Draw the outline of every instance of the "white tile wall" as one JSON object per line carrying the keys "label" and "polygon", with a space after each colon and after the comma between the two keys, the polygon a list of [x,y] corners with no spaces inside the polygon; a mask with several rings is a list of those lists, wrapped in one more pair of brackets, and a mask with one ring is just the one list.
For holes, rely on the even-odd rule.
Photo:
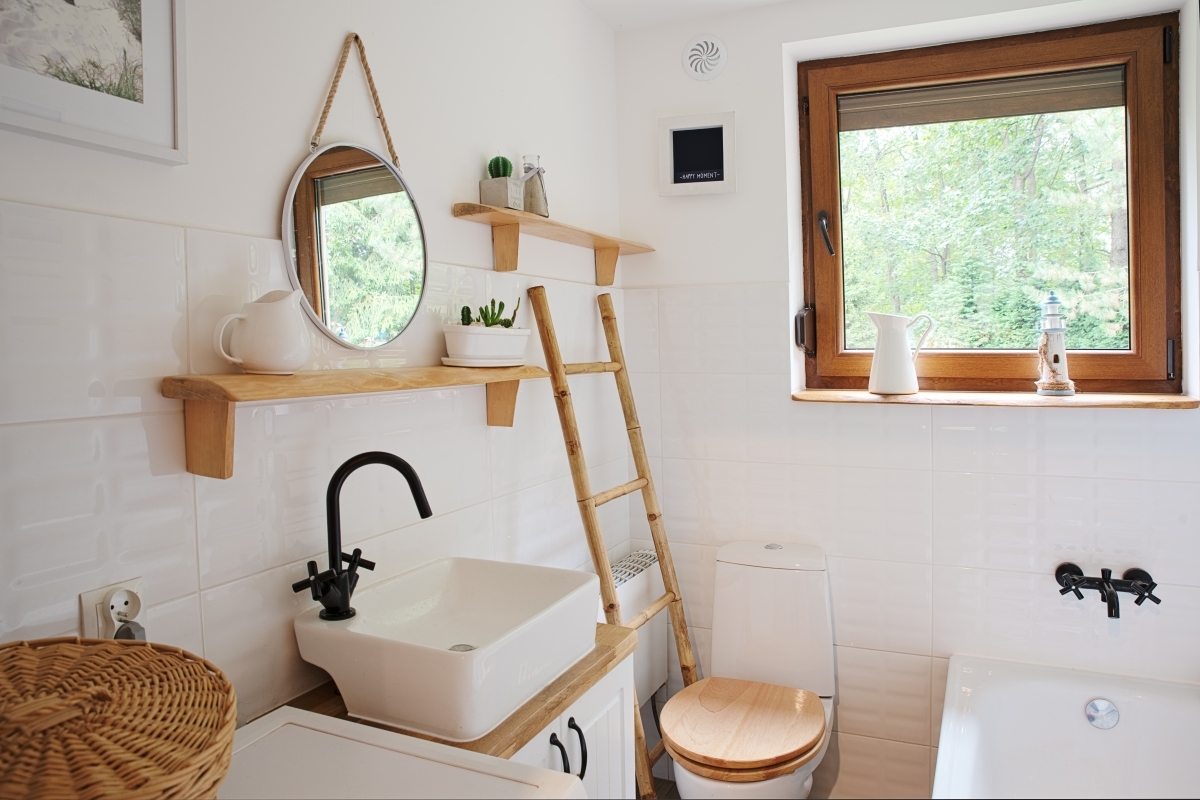
{"label": "white tile wall", "polygon": [[[346,483],[342,495],[344,541],[362,548],[379,568],[362,574],[363,587],[449,555],[520,560],[576,568],[589,563],[548,381],[523,383],[514,428],[487,428],[483,386],[238,407],[234,478],[222,482],[185,472],[181,405],[160,397],[157,383],[168,374],[235,371],[213,351],[211,332],[218,319],[270,290],[287,287],[281,242],[0,202],[0,353],[7,375],[0,387],[0,609],[0,640],[76,633],[79,593],[132,577],[144,577],[149,636],[207,657],[231,675],[239,695],[239,720],[248,720],[328,678],[297,654],[290,619],[313,601],[290,590],[309,559],[325,560],[325,493],[330,473],[350,455],[372,449],[392,450],[419,472],[435,517],[421,521],[403,479],[385,467],[365,467]],[[621,290],[530,275],[562,273],[551,263],[518,275],[433,263],[421,311],[397,344],[369,354],[347,352],[312,328],[313,368],[437,364],[445,353],[440,324],[493,295],[511,305],[532,284],[546,285],[564,352],[569,361],[607,358],[595,296],[611,291],[620,320],[625,310]],[[625,431],[611,376],[578,376],[571,383],[595,489],[626,482],[631,474]],[[610,555],[627,553],[632,515],[626,497],[600,509]],[[534,328],[533,315],[523,301],[517,325]],[[544,363],[535,337],[530,337],[529,362]],[[523,247],[523,267],[538,260]]]}
{"label": "white tile wall", "polygon": [[[790,399],[785,285],[756,284],[646,288],[626,291],[628,344],[645,420],[657,380],[659,403],[653,432],[661,438],[661,459],[652,459],[690,621],[699,636],[710,625],[715,551],[721,544],[740,539],[812,542],[827,551],[839,679],[838,742],[818,772],[813,796],[927,796],[933,781],[949,654],[963,652],[1200,683],[1200,638],[1194,608],[1200,580],[1200,411],[1086,410],[852,405],[796,403]],[[1163,583],[1164,605],[1138,608],[1122,596],[1122,620],[1109,622],[1094,592],[1084,602],[1060,598],[1051,572],[1063,560],[1077,561],[1088,573],[1142,566]],[[639,504],[630,504],[632,545],[649,535]]]}

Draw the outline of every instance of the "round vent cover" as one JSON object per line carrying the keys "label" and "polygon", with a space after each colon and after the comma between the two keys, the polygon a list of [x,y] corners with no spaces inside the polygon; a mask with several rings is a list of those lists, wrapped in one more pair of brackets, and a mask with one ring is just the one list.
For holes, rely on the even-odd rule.
{"label": "round vent cover", "polygon": [[686,47],[683,54],[683,66],[686,72],[694,79],[704,81],[711,80],[717,77],[724,69],[727,59],[727,49],[721,40],[713,36],[704,35],[695,38]]}

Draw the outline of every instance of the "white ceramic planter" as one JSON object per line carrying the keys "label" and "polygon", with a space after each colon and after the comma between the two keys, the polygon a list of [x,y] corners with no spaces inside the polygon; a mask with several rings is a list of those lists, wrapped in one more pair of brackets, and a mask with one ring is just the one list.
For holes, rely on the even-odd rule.
{"label": "white ceramic planter", "polygon": [[499,177],[499,178],[480,180],[480,200],[481,204],[517,210],[524,210],[524,202],[525,187],[517,177]]}
{"label": "white ceramic planter", "polygon": [[525,350],[530,333],[530,329],[505,328],[497,326],[487,327],[480,325],[465,326],[460,324],[443,325],[448,355],[442,362],[454,366],[517,366],[526,364]]}

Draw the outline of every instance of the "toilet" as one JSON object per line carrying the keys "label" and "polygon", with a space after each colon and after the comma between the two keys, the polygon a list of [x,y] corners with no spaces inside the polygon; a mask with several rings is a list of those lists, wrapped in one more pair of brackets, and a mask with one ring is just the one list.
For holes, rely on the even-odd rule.
{"label": "toilet", "polygon": [[737,542],[722,546],[717,555],[712,631],[711,674],[671,697],[659,715],[665,749],[674,761],[676,783],[681,798],[807,798],[812,786],[812,774],[824,756],[829,741],[835,686],[831,610],[824,551],[814,545]]}

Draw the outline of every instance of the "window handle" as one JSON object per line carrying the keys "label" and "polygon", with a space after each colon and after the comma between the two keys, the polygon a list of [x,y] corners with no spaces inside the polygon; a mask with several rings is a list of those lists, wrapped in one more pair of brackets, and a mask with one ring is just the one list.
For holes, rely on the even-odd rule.
{"label": "window handle", "polygon": [[571,771],[566,748],[559,738],[556,733],[551,733],[549,740],[550,744],[558,749],[560,753],[564,772],[569,774]]}
{"label": "window handle", "polygon": [[829,233],[829,215],[825,210],[818,213],[818,225],[825,245],[830,256],[835,256],[835,251]]}

